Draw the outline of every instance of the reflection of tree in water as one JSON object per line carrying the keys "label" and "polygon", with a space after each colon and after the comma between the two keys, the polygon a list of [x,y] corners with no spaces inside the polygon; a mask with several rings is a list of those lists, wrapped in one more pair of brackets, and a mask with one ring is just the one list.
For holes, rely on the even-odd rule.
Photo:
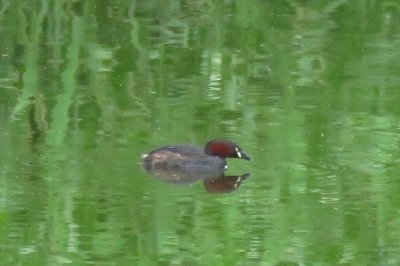
{"label": "reflection of tree in water", "polygon": [[30,137],[32,149],[35,149],[38,143],[40,143],[43,138],[43,134],[45,133],[48,128],[47,115],[47,111],[46,106],[44,102],[43,96],[39,96],[30,98],[31,102],[28,106],[28,119],[30,131]]}

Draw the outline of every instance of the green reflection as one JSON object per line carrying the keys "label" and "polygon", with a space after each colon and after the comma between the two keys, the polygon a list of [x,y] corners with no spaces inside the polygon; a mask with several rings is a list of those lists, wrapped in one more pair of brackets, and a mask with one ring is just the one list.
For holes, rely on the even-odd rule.
{"label": "green reflection", "polygon": [[[2,146],[0,153],[0,261],[6,265],[105,264],[132,265],[336,265],[340,264],[395,265],[399,263],[399,135],[399,37],[400,5],[395,1],[173,1],[18,1],[1,1],[0,8],[0,122]],[[222,195],[208,194],[201,183],[190,186],[174,186],[149,178],[139,165],[142,152],[170,143],[200,144],[217,137],[229,138],[243,145],[255,160],[251,164],[231,161],[228,176],[250,172],[252,176],[234,193]]]}

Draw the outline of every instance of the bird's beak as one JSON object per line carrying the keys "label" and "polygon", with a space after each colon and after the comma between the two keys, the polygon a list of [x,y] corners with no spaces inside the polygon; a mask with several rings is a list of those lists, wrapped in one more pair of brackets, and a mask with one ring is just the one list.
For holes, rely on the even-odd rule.
{"label": "bird's beak", "polygon": [[242,151],[237,150],[239,151],[237,151],[237,156],[240,158],[251,161],[252,160],[250,156],[246,154]]}

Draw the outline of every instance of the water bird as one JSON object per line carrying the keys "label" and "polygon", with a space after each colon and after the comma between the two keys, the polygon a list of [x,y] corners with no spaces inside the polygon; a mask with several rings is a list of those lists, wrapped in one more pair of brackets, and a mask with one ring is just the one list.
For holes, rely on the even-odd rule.
{"label": "water bird", "polygon": [[154,150],[142,156],[142,166],[147,170],[164,169],[204,173],[206,175],[210,170],[214,174],[217,169],[222,170],[227,169],[227,163],[226,158],[239,158],[251,161],[251,157],[244,152],[237,144],[229,140],[223,139],[215,139],[208,141],[204,148],[188,144],[181,144],[164,146]]}

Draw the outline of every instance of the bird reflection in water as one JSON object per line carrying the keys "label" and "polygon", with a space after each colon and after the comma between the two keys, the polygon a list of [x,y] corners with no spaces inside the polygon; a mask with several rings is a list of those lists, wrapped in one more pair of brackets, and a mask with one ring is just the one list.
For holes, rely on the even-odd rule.
{"label": "bird reflection in water", "polygon": [[202,170],[196,169],[188,169],[170,168],[158,165],[158,166],[149,164],[141,163],[145,171],[157,179],[165,182],[170,183],[177,185],[189,185],[193,184],[197,182],[203,181],[206,190],[210,193],[228,193],[236,190],[239,188],[243,181],[250,177],[250,172],[242,175],[232,175],[226,176],[224,169],[219,168],[203,169]]}

